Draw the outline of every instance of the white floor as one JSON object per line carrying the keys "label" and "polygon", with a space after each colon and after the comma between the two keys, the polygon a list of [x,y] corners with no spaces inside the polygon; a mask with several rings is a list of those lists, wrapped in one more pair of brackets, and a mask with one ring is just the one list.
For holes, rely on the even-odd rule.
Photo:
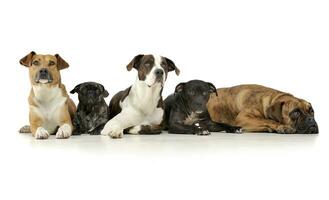
{"label": "white floor", "polygon": [[36,140],[28,134],[21,134],[15,133],[2,142],[1,149],[1,189],[0,198],[9,196],[14,199],[108,199],[252,199],[328,199],[327,191],[328,181],[328,147],[324,135],[285,135],[260,133],[240,134],[212,133],[212,136],[175,135],[164,133],[160,135],[126,135],[121,139],[113,139],[103,136],[92,136],[88,135],[74,136],[66,140],[59,140],[52,136],[47,140]]}

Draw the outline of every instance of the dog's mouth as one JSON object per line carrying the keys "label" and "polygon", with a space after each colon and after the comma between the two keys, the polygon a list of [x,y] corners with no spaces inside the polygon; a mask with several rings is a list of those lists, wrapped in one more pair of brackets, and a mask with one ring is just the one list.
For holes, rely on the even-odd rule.
{"label": "dog's mouth", "polygon": [[196,114],[201,114],[205,111],[199,110],[195,111]]}
{"label": "dog's mouth", "polygon": [[35,82],[38,83],[43,84],[47,84],[52,83],[53,79],[51,75],[48,71],[41,71],[38,73],[37,74],[35,78]]}

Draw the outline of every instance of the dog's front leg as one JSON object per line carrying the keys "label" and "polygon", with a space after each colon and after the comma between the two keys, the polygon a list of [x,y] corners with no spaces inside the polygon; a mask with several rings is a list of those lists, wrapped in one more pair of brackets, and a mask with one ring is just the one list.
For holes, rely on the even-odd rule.
{"label": "dog's front leg", "polygon": [[106,124],[101,132],[102,135],[107,135],[113,138],[121,138],[123,135],[123,130],[130,127],[134,126],[139,125],[144,117],[141,113],[133,108],[125,108],[117,115],[109,121]]}
{"label": "dog's front leg", "polygon": [[38,115],[39,114],[33,111],[34,107],[30,108],[29,116],[30,124],[30,129],[32,133],[33,136],[37,139],[46,139],[48,138],[50,134],[49,133],[46,129],[42,127],[43,123],[43,121],[42,117]]}
{"label": "dog's front leg", "polygon": [[59,113],[60,119],[59,118],[60,123],[59,124],[59,128],[56,134],[56,138],[59,139],[64,139],[69,138],[72,134],[72,129],[73,127],[71,122],[71,118],[69,113],[68,108],[67,106],[63,106],[60,110],[60,115]]}
{"label": "dog's front leg", "polygon": [[232,126],[228,124],[222,123],[218,123],[214,122],[209,119],[208,120],[200,122],[203,126],[207,127],[208,130],[212,132],[219,132],[224,131],[228,133],[241,133],[241,127],[236,126]]}

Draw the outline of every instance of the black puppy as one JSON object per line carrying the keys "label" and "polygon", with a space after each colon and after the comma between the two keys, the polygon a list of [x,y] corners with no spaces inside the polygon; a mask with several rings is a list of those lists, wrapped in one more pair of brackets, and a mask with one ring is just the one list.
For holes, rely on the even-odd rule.
{"label": "black puppy", "polygon": [[236,133],[240,132],[240,127],[233,126],[226,124],[213,122],[211,119],[206,106],[209,99],[211,93],[216,93],[216,87],[211,83],[206,82],[198,80],[193,80],[185,83],[181,83],[176,86],[175,93],[167,97],[164,102],[165,104],[165,129],[168,129],[169,133],[186,134],[208,135],[212,132],[218,132],[223,131],[232,133]]}
{"label": "black puppy", "polygon": [[105,89],[103,85],[93,82],[86,82],[78,85],[70,92],[71,94],[78,93],[79,102],[77,110],[72,123],[75,128],[73,135],[78,135],[86,133],[93,135],[98,135],[103,128],[106,123],[107,123],[109,114],[109,109],[104,99],[106,97],[109,95]]}

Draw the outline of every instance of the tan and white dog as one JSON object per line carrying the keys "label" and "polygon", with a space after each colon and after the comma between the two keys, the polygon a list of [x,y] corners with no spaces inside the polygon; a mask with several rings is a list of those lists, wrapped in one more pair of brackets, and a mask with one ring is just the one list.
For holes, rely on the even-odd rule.
{"label": "tan and white dog", "polygon": [[76,107],[73,101],[69,97],[66,91],[65,86],[61,83],[60,70],[64,69],[69,67],[68,63],[57,54],[55,55],[46,55],[36,54],[35,52],[31,52],[20,60],[20,64],[28,68],[29,70],[30,81],[32,86],[28,100],[29,104],[29,116],[30,126],[25,126],[21,128],[19,132],[23,133],[27,133],[31,132],[36,139],[47,139],[50,134],[56,134],[56,138],[61,139],[68,138],[71,136],[73,127],[72,126],[71,119],[76,111]]}

